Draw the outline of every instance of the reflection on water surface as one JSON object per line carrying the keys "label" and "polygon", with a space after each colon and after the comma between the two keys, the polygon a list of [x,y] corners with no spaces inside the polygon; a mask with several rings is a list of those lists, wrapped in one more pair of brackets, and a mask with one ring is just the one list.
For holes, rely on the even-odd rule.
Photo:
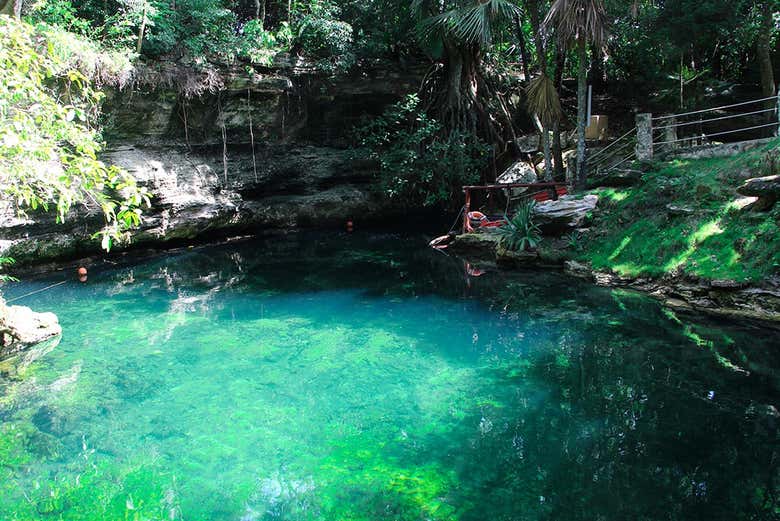
{"label": "reflection on water surface", "polygon": [[[24,302],[59,314],[65,333],[62,342],[0,363],[0,519],[363,520],[478,520],[769,519],[777,514],[778,333],[676,315],[642,295],[598,288],[552,273],[490,273],[470,278],[463,262],[428,249],[420,237],[333,234],[296,236],[190,250],[132,266],[91,270],[89,284],[60,286]],[[52,283],[42,280],[5,288],[9,298]]]}

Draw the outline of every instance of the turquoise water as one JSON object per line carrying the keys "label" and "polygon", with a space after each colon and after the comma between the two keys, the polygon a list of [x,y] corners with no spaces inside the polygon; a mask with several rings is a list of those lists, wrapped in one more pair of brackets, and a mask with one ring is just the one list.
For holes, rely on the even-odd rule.
{"label": "turquoise water", "polygon": [[[490,273],[470,278],[462,261],[425,248],[420,236],[331,234],[292,236],[187,250],[129,265],[92,267],[87,285],[72,282],[23,300],[24,304],[58,313],[65,332],[61,342],[0,363],[0,520],[479,520],[770,519],[778,514],[778,378],[780,333],[679,315],[638,294],[594,287],[553,273]],[[3,288],[8,299],[63,279],[62,275]]]}

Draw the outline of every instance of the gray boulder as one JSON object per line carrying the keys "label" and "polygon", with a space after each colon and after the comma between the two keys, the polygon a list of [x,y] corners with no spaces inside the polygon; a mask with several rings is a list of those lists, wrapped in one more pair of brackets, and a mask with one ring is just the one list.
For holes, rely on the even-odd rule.
{"label": "gray boulder", "polygon": [[737,192],[743,196],[756,197],[759,199],[749,209],[760,211],[767,210],[773,206],[780,196],[780,175],[770,176],[747,179],[744,184],[737,188]]}
{"label": "gray boulder", "polygon": [[534,153],[540,151],[540,138],[539,134],[528,134],[530,135],[521,136],[517,138],[516,143],[518,148],[521,153]]}
{"label": "gray boulder", "polygon": [[54,313],[38,313],[26,306],[6,306],[4,302],[0,299],[0,354],[5,355],[30,347],[60,335],[62,330],[57,317]]}
{"label": "gray boulder", "polygon": [[598,196],[590,194],[580,198],[573,196],[564,196],[555,201],[547,201],[536,205],[534,210],[536,223],[545,235],[558,235],[582,227],[589,213],[595,209],[599,200]]}
{"label": "gray boulder", "polygon": [[[537,174],[533,167],[524,161],[517,161],[497,177],[497,184],[529,184],[536,183],[538,179]],[[508,190],[510,197],[518,197],[528,190],[527,188],[513,188]]]}
{"label": "gray boulder", "polygon": [[780,197],[780,175],[769,176],[749,179],[741,186],[737,190],[741,195],[759,197]]}

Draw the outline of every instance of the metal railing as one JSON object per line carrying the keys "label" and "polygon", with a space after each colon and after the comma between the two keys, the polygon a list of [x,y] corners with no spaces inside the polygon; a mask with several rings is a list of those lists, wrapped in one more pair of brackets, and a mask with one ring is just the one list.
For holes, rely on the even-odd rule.
{"label": "metal railing", "polygon": [[597,177],[603,173],[609,172],[629,163],[635,159],[635,150],[637,139],[636,126],[603,148],[599,149],[588,157],[587,168],[588,177]]}
{"label": "metal railing", "polygon": [[[685,148],[693,143],[700,144],[707,144],[711,142],[711,138],[743,134],[765,129],[773,128],[777,129],[780,123],[780,95],[683,113],[652,118],[653,128],[653,146],[674,149]],[[723,114],[733,108],[755,106],[749,110]],[[770,116],[764,120],[772,119],[764,124],[755,120],[762,115]],[[722,123],[733,120],[733,125],[723,130]],[[657,132],[663,131],[663,136],[657,137]],[[765,108],[754,109],[762,103]]]}
{"label": "metal railing", "polygon": [[[587,172],[589,177],[598,177],[625,167],[637,159],[644,160],[652,159],[655,152],[678,152],[698,146],[712,144],[712,138],[752,133],[764,129],[776,129],[772,134],[780,137],[780,92],[775,96],[682,113],[654,117],[650,114],[637,114],[637,126],[621,136],[605,147],[596,151],[588,157]],[[723,127],[723,122],[734,121],[734,124]],[[728,113],[738,108],[748,108],[744,110]],[[757,121],[763,114],[766,122]]]}

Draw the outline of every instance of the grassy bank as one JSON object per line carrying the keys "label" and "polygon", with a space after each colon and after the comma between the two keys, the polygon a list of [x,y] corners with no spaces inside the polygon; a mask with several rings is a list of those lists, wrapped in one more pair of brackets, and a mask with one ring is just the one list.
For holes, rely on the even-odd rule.
{"label": "grassy bank", "polygon": [[622,189],[604,188],[595,190],[601,197],[600,210],[594,217],[590,232],[574,238],[571,242],[576,260],[588,262],[597,270],[610,270],[625,276],[691,275],[707,279],[725,279],[739,281],[757,281],[780,273],[780,203],[768,212],[740,211],[736,189],[747,178],[769,175],[767,156],[780,154],[780,140],[776,140],[759,149],[744,152],[730,158],[679,160],[660,164],[645,174],[636,186]]}

